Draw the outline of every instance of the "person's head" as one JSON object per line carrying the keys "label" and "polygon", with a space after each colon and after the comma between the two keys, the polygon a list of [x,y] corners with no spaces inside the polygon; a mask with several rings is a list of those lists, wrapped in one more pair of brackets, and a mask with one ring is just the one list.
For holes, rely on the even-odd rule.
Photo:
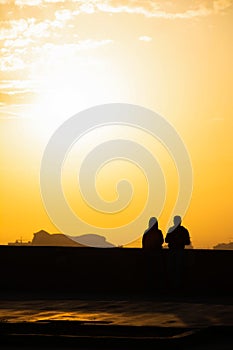
{"label": "person's head", "polygon": [[173,222],[174,220],[174,225],[177,226],[181,225],[182,220],[181,217],[182,216],[177,215],[175,216],[174,217]]}
{"label": "person's head", "polygon": [[151,217],[149,221],[149,228],[150,228],[155,225],[158,227],[158,223],[157,218],[153,217]]}

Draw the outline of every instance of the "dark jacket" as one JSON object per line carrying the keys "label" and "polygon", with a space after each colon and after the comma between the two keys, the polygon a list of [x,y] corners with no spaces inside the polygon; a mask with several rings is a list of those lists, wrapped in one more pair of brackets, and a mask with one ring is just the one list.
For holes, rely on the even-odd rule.
{"label": "dark jacket", "polygon": [[174,228],[169,229],[169,230],[166,236],[165,241],[168,245],[169,249],[174,250],[180,250],[185,248],[185,245],[189,245],[190,243],[190,239],[188,230],[184,227],[180,225],[175,228],[173,229]]}
{"label": "dark jacket", "polygon": [[162,232],[157,226],[155,223],[152,227],[145,231],[144,236],[143,234],[142,246],[145,251],[154,251],[162,249],[162,245],[164,242],[164,240]]}

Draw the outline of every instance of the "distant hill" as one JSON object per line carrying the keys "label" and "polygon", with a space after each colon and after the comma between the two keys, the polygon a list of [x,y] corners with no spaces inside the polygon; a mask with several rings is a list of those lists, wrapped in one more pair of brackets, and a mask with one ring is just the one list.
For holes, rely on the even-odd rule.
{"label": "distant hill", "polygon": [[[85,234],[78,236],[72,236],[66,235],[59,233],[50,233],[44,230],[41,230],[33,234],[33,238],[31,242],[24,242],[21,240],[17,240],[12,243],[8,243],[8,245],[15,246],[23,246],[21,245],[30,246],[61,246],[84,247],[110,248],[117,247],[111,243],[106,241],[106,237],[95,234]],[[142,248],[142,237],[139,237],[138,239],[123,246],[123,247],[128,248]],[[217,249],[233,249],[233,242],[228,244],[222,243],[212,248]],[[184,247],[187,249],[191,249],[194,247],[191,245]],[[163,248],[167,249],[167,244],[163,244]]]}
{"label": "distant hill", "polygon": [[76,242],[80,243],[86,246],[90,246],[102,248],[111,248],[116,246],[112,244],[109,242],[105,240],[107,239],[103,236],[102,236],[95,234],[84,234],[84,235],[72,237],[70,236],[66,236],[68,237],[72,240]]}
{"label": "distant hill", "polygon": [[222,250],[233,250],[233,242],[228,242],[230,243],[220,243],[214,246],[213,249]]}
{"label": "distant hill", "polygon": [[9,242],[8,245],[13,246],[23,246],[21,245],[28,246],[62,246],[83,247],[90,247],[107,248],[116,247],[116,246],[107,241],[105,237],[95,234],[86,234],[74,237],[66,235],[59,233],[50,233],[44,230],[41,230],[33,234],[33,238],[31,242],[24,242],[21,240],[17,240],[14,242]]}
{"label": "distant hill", "polygon": [[87,246],[96,247],[103,247],[107,248],[114,247],[114,245],[106,241],[105,237],[95,234],[85,234],[80,236],[76,236],[74,237],[58,233],[51,234],[44,230],[40,230],[39,232],[34,233],[34,235],[33,239],[31,243],[32,246],[66,246],[83,247]]}
{"label": "distant hill", "polygon": [[41,231],[36,232],[31,243],[32,246],[69,246],[80,247],[84,247],[85,245],[79,243],[69,238],[65,235],[59,233],[51,234],[44,230],[39,230]]}

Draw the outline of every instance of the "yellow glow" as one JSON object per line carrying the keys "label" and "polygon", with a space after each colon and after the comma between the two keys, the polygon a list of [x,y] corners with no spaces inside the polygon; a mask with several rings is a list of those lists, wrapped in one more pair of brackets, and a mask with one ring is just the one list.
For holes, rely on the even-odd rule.
{"label": "yellow glow", "polygon": [[[233,88],[233,18],[232,1],[182,1],[170,2],[158,1],[158,7],[151,1],[136,2],[127,0],[106,2],[99,0],[86,4],[82,2],[60,2],[36,0],[18,1],[14,3],[2,2],[1,40],[2,46],[0,54],[1,93],[0,112],[1,179],[0,184],[1,196],[0,245],[18,239],[31,240],[33,232],[43,229],[53,233],[58,230],[50,220],[41,201],[39,177],[41,158],[49,138],[61,123],[81,110],[100,104],[118,102],[137,104],[153,110],[166,118],[174,127],[184,141],[192,160],[194,176],[194,187],[192,199],[183,223],[189,228],[194,248],[209,248],[218,243],[233,240],[232,208],[233,188],[232,184],[233,166],[232,150],[233,106],[232,92]],[[95,213],[82,202],[77,181],[77,173],[82,160],[92,147],[109,138],[120,137],[138,141],[154,153],[165,174],[167,185],[167,196],[165,206],[159,218],[159,223],[164,235],[167,221],[176,198],[178,187],[178,178],[174,164],[163,147],[141,131],[118,128],[94,131],[80,139],[67,157],[63,170],[64,193],[73,210],[80,213],[83,219],[105,228],[124,225],[138,215],[144,206],[148,193],[144,174],[134,165],[122,161],[109,164],[102,169],[96,179],[98,192],[107,202],[116,198],[115,182],[126,173],[136,190],[132,203],[125,212],[114,215]],[[138,228],[142,234],[148,223],[143,219]]]}
{"label": "yellow glow", "polygon": [[[57,128],[61,124],[70,117],[82,110],[98,104],[105,103],[109,101],[112,95],[116,94],[117,87],[111,86],[111,76],[105,76],[103,80],[103,74],[102,67],[98,68],[98,64],[92,69],[83,68],[76,64],[75,60],[67,67],[65,67],[65,72],[63,72],[64,67],[63,66],[64,62],[59,62],[53,70],[52,72],[41,72],[41,76],[39,79],[39,84],[41,93],[38,98],[28,112],[28,116],[33,120],[37,135],[47,139]],[[52,59],[56,60],[56,50],[51,58]]]}
{"label": "yellow glow", "polygon": [[[119,180],[126,179],[134,187],[133,192],[133,196],[128,206],[121,211],[113,214],[109,213],[103,213],[95,210],[86,204],[81,195],[78,180],[78,175],[83,161],[90,151],[94,148],[103,143],[113,139],[123,140],[126,139],[133,142],[142,143],[145,148],[154,155],[157,160],[166,179],[166,186],[167,192],[165,206],[161,210],[160,223],[165,226],[170,216],[178,194],[178,175],[174,163],[166,150],[159,141],[154,139],[153,136],[139,129],[128,126],[106,126],[93,130],[86,134],[74,144],[73,148],[69,152],[63,167],[63,173],[62,180],[64,193],[67,201],[76,215],[83,221],[96,227],[95,232],[98,232],[98,227],[105,229],[104,233],[106,237],[111,237],[110,228],[117,228],[122,226],[122,234],[132,236],[134,232],[129,232],[130,228],[125,228],[124,226],[137,219],[143,211],[148,199],[149,193],[149,185],[146,178],[147,174],[135,164],[131,163],[127,160],[122,160],[116,159],[106,164],[95,174],[92,174],[93,180],[96,174],[96,187],[98,194],[106,201],[113,201],[117,199],[116,186]],[[138,224],[138,233],[143,232],[148,219],[145,220]]]}

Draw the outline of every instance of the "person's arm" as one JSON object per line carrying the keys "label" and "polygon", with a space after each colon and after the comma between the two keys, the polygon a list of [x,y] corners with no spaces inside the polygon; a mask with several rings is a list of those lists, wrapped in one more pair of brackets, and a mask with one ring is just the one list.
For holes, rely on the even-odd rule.
{"label": "person's arm", "polygon": [[161,230],[161,234],[160,238],[161,246],[164,242],[164,238]]}
{"label": "person's arm", "polygon": [[144,232],[142,240],[142,248],[145,248],[145,243],[146,237]]}
{"label": "person's arm", "polygon": [[165,238],[165,242],[168,243],[170,242],[170,234],[168,232]]}
{"label": "person's arm", "polygon": [[185,241],[184,240],[185,244],[186,245],[190,245],[191,243],[189,233],[187,229],[186,228],[184,233],[186,234],[184,235]]}

